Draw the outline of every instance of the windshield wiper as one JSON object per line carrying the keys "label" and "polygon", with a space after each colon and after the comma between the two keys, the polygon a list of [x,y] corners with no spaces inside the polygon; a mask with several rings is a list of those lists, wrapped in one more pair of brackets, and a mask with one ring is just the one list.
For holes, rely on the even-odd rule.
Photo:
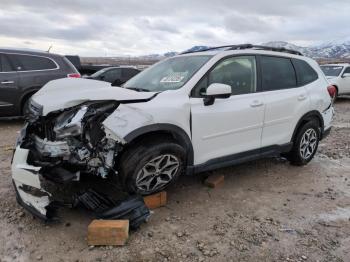
{"label": "windshield wiper", "polygon": [[129,89],[134,90],[140,92],[150,92],[150,90],[142,88],[134,87],[128,87],[125,89]]}

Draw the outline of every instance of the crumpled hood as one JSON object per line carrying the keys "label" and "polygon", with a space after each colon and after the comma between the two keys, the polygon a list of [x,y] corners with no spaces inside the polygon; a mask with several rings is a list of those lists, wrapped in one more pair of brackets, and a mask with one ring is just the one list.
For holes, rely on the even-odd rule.
{"label": "crumpled hood", "polygon": [[43,106],[43,115],[56,110],[63,109],[77,105],[90,100],[114,100],[124,102],[135,102],[150,99],[157,93],[153,92],[139,92],[119,87],[110,86],[112,85],[106,82],[79,78],[65,78],[63,79],[53,80],[48,83],[32,96],[35,103]]}

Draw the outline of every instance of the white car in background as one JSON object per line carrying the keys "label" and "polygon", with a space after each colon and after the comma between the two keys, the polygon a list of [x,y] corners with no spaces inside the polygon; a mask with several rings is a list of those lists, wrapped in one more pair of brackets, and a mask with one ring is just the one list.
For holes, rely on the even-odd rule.
{"label": "white car in background", "polygon": [[331,85],[335,86],[337,92],[335,96],[336,97],[342,95],[350,95],[350,64],[344,64],[329,64],[321,65],[321,68],[325,75]]}
{"label": "white car in background", "polygon": [[162,190],[173,182],[182,174],[194,174],[264,157],[284,155],[295,165],[304,165],[311,161],[317,150],[319,141],[330,133],[333,111],[331,95],[335,93],[334,87],[329,85],[318,64],[313,60],[291,50],[249,45],[235,45],[213,48],[198,52],[187,52],[159,62],[135,76],[121,87],[112,87],[108,82],[80,79],[71,80],[67,79],[52,81],[33,96],[29,107],[31,112],[17,142],[12,164],[12,176],[19,203],[41,218],[47,219],[52,216],[51,211],[62,199],[59,191],[75,190],[83,185],[90,186],[102,185],[99,189],[105,192],[107,186],[111,185],[114,192],[119,190],[113,183],[117,179],[125,192],[147,195]]}

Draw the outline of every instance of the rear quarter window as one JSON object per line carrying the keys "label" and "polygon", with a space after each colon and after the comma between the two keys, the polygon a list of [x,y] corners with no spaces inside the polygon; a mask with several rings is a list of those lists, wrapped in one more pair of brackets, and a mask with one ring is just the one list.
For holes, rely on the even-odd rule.
{"label": "rear quarter window", "polygon": [[47,70],[56,69],[58,68],[56,63],[50,59],[45,57],[28,55],[24,55],[10,54],[9,56],[16,66],[17,71],[22,71],[43,70]]}
{"label": "rear quarter window", "polygon": [[295,68],[297,75],[298,82],[298,86],[302,86],[310,83],[318,79],[318,75],[316,71],[306,62],[302,60],[298,59],[292,59],[293,64]]}
{"label": "rear quarter window", "polygon": [[265,56],[260,56],[260,60],[262,79],[262,91],[269,91],[293,88],[297,86],[297,82],[296,75],[293,65],[290,59],[281,57]]}

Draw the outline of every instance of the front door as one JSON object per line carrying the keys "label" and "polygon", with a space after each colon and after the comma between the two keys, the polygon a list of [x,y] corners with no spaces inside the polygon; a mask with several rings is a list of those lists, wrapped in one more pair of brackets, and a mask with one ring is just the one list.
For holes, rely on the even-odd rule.
{"label": "front door", "polygon": [[[218,63],[214,68],[207,73],[192,91],[190,100],[191,106],[192,130],[192,141],[194,149],[194,160],[195,164],[202,164],[209,160],[233,155],[251,150],[260,148],[262,129],[264,117],[264,106],[263,95],[260,93],[256,93],[257,79],[256,60],[254,56],[240,56],[234,57],[226,58]],[[223,99],[216,99],[213,105],[204,106],[203,99],[207,87],[213,83],[219,83],[226,84],[231,86],[232,94],[229,98]]]}

